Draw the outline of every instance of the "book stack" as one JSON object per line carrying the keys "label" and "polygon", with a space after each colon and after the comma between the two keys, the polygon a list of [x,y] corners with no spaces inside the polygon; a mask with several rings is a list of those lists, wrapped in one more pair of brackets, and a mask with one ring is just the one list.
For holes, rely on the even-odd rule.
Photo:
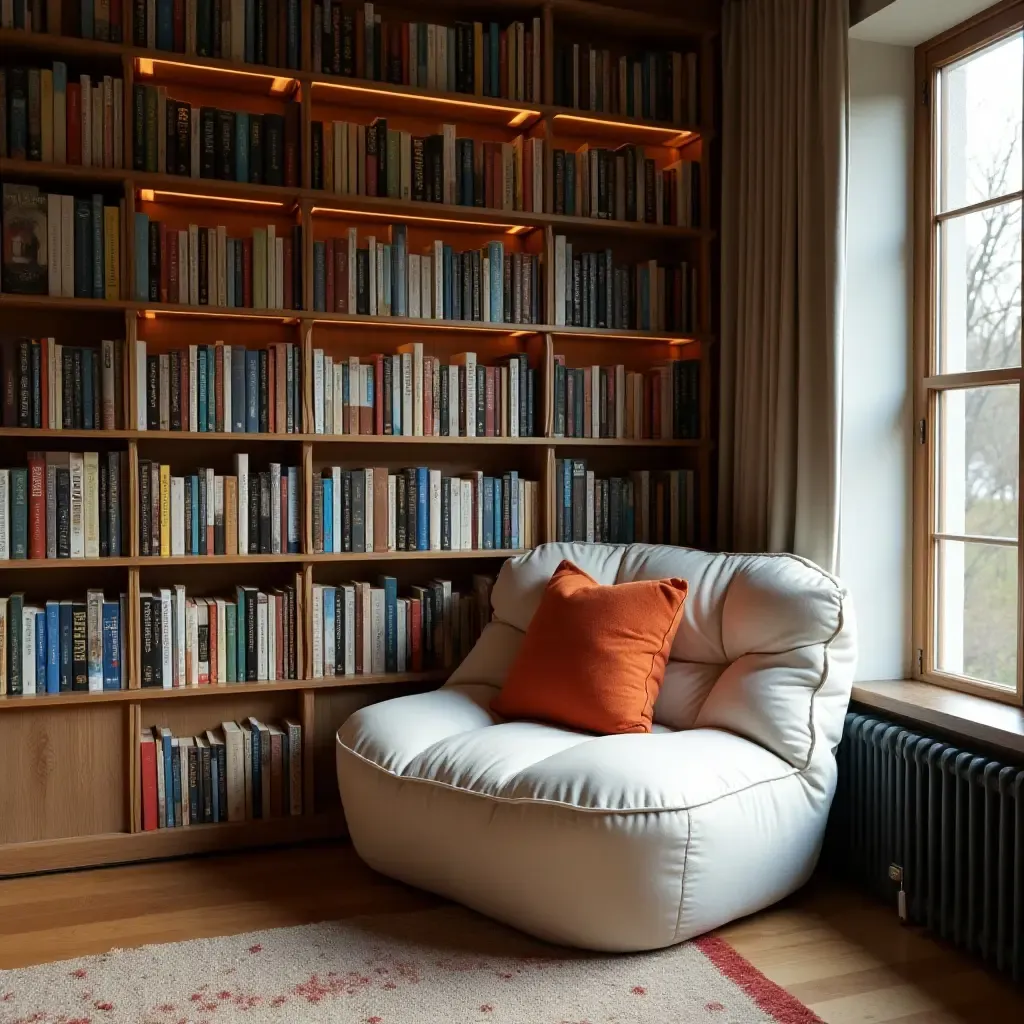
{"label": "book stack", "polygon": [[623,365],[566,368],[564,355],[555,355],[554,364],[553,399],[555,437],[576,437],[650,439],[698,439],[700,435],[700,360],[679,360],[655,367],[643,373],[627,371]]}
{"label": "book stack", "polygon": [[687,227],[695,226],[699,220],[699,197],[700,163],[688,160],[677,160],[660,171],[654,159],[645,155],[644,147],[626,144],[614,149],[585,146],[574,152],[558,149],[552,151],[552,213]]}
{"label": "book stack", "polygon": [[543,212],[543,198],[544,139],[518,136],[511,142],[482,141],[456,137],[456,125],[444,124],[440,133],[423,136],[388,128],[387,119],[378,116],[369,126],[348,122],[311,122],[312,165],[312,187],[342,194],[376,196],[405,200],[483,207],[509,211]]}
{"label": "book stack", "polygon": [[344,435],[375,434],[401,436],[534,437],[536,372],[529,367],[525,354],[512,354],[499,360],[499,365],[487,366],[479,363],[475,352],[455,354],[451,364],[442,364],[438,358],[423,354],[423,343],[415,342],[400,346],[397,354],[333,359],[320,348],[313,351],[314,433]]}
{"label": "book stack", "polygon": [[419,671],[454,667],[466,657],[490,617],[490,594],[494,579],[474,575],[472,593],[453,591],[450,580],[434,580],[424,586],[410,586],[408,596],[398,597],[398,583],[394,576],[380,576],[376,585],[355,581],[334,586],[314,584],[312,594],[312,667],[314,678]]}
{"label": "book stack", "polygon": [[0,289],[9,293],[117,300],[120,296],[120,238],[121,208],[116,205],[104,205],[104,196],[97,194],[87,198],[41,193],[37,186],[3,184],[3,256]]}
{"label": "book stack", "polygon": [[252,717],[242,722],[224,721],[220,727],[189,737],[175,737],[169,728],[158,726],[143,730],[139,739],[139,764],[143,830],[283,817],[303,814],[302,726],[289,718],[276,725],[266,725]]}
{"label": "book stack", "polygon": [[327,0],[313,4],[313,67],[317,71],[445,92],[452,92],[541,103],[541,41],[540,18],[513,22],[503,28],[496,22],[457,22],[454,26],[385,20],[375,12],[373,3],[347,4]]}
{"label": "book stack", "polygon": [[138,430],[249,433],[302,433],[302,362],[300,346],[292,343],[278,343],[259,350],[217,342],[212,346],[198,344],[149,356],[145,340],[136,342]]}
{"label": "book stack", "polygon": [[614,263],[611,249],[600,252],[579,252],[561,235],[556,235],[554,250],[554,324],[575,326],[653,331],[692,331],[696,327],[697,268],[684,261],[665,265],[654,259],[631,265]]}
{"label": "book stack", "polygon": [[201,468],[186,476],[171,476],[171,466],[145,460],[139,461],[139,507],[140,555],[157,557],[298,553],[299,549],[299,519],[301,504],[301,481],[299,467],[270,463],[267,469],[250,475],[248,454],[235,454],[233,475],[216,474],[212,468]]}
{"label": "book stack", "polygon": [[48,31],[47,18],[47,5],[45,0],[5,0],[0,6],[0,28],[14,28],[31,32],[44,32]]}
{"label": "book stack", "polygon": [[185,3],[168,0],[135,0],[132,11],[132,41],[135,46],[203,57],[210,57],[298,70],[301,65],[302,31],[299,0],[231,0],[221,3],[210,0],[189,0]]}
{"label": "book stack", "polygon": [[95,453],[28,452],[27,466],[0,470],[0,560],[119,557],[128,553],[127,532],[122,533],[122,524],[127,522],[128,496],[128,454],[124,452]]}
{"label": "book stack", "polygon": [[18,339],[0,346],[0,370],[3,392],[3,426],[69,430],[96,429],[110,430],[123,428],[125,424],[124,396],[123,343],[120,339],[101,341],[98,349],[57,344],[54,338]]}
{"label": "book stack", "polygon": [[356,469],[333,466],[324,468],[313,480],[313,544],[315,553],[520,549],[533,547],[539,536],[539,488],[536,482],[521,479],[515,470],[493,478],[478,471],[455,477],[444,475],[441,470],[418,466],[393,472],[383,467]]}
{"label": "book stack", "polygon": [[542,315],[541,256],[532,253],[506,252],[503,242],[491,241],[481,248],[459,252],[437,239],[420,254],[409,253],[406,224],[393,224],[386,242],[369,235],[365,247],[358,246],[356,228],[350,228],[345,237],[334,237],[314,242],[314,310],[378,316],[404,316],[442,320],[465,320],[505,323],[540,323]]}
{"label": "book stack", "polygon": [[136,171],[158,172],[189,177],[254,183],[298,188],[301,184],[300,146],[301,108],[298,102],[287,102],[284,114],[226,110],[208,106],[200,107],[169,97],[164,86],[135,85],[133,89],[133,166]]}
{"label": "book stack", "polygon": [[51,68],[19,67],[0,68],[0,157],[91,167],[118,168],[123,167],[123,81],[118,77],[81,75],[77,81],[69,81],[65,62],[55,61]]}
{"label": "book stack", "polygon": [[616,56],[606,49],[594,48],[586,44],[556,44],[554,58],[554,104],[560,106],[678,124],[693,124],[699,120],[697,54],[672,51],[648,51],[637,54]]}
{"label": "book stack", "polygon": [[135,213],[135,299],[142,301],[179,303],[189,305],[265,309],[301,309],[302,293],[302,227],[296,224],[287,238],[279,236],[274,225],[252,229],[251,238],[228,238],[226,226],[203,227],[192,224],[186,229],[178,230],[143,213]]}
{"label": "book stack", "polygon": [[560,542],[651,543],[693,545],[696,532],[695,473],[691,470],[671,470],[662,472],[636,471],[626,476],[598,479],[582,459],[555,459],[555,501],[556,540]]}
{"label": "book stack", "polygon": [[142,659],[142,686],[166,689],[300,678],[302,669],[300,628],[302,621],[297,595],[302,593],[302,577],[296,577],[295,584],[263,593],[252,587],[236,586],[234,600],[189,597],[183,584],[140,595]]}
{"label": "book stack", "polygon": [[0,694],[21,695],[127,689],[126,658],[127,594],[108,601],[102,590],[89,590],[82,601],[48,600],[41,606],[29,605],[23,592],[0,598]]}

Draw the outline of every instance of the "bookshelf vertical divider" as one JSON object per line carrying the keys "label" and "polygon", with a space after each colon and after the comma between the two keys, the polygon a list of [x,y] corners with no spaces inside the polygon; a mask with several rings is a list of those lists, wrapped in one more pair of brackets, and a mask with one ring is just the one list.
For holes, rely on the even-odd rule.
{"label": "bookshelf vertical divider", "polygon": [[[58,450],[98,447],[126,453],[128,489],[122,558],[110,566],[48,566],[3,593],[55,584],[62,596],[116,585],[127,597],[124,692],[0,696],[0,806],[10,797],[13,814],[0,817],[0,876],[339,835],[344,833],[340,802],[332,788],[335,728],[354,707],[394,692],[437,685],[444,673],[314,679],[312,606],[314,585],[393,573],[403,587],[441,577],[497,572],[495,551],[341,554],[335,560],[314,553],[313,479],[323,465],[430,467],[456,473],[516,471],[537,483],[536,543],[556,540],[560,460],[581,458],[598,475],[627,474],[634,468],[695,468],[699,542],[714,544],[717,26],[679,15],[646,12],[641,0],[635,27],[622,1],[527,0],[519,13],[541,19],[541,96],[532,102],[451,93],[322,73],[313,63],[313,0],[299,0],[303,28],[299,69],[244,64],[134,46],[133,11],[138,5],[123,5],[122,45],[58,34],[73,23],[61,0],[45,0],[51,35],[0,28],[4,64],[63,58],[78,72],[122,75],[123,168],[35,165],[0,157],[0,179],[52,182],[51,191],[100,192],[122,208],[119,296],[116,300],[0,296],[0,319],[17,316],[17,332],[76,343],[68,324],[89,316],[123,324],[124,422],[95,440],[44,430],[38,441],[22,429],[12,443]],[[314,411],[314,347],[338,359],[348,354],[392,353],[409,339],[441,359],[466,349],[479,352],[481,364],[514,352],[526,353],[536,372],[534,436],[478,440],[465,437],[317,436]],[[540,323],[389,322],[383,316],[314,311],[314,244],[347,225],[386,241],[390,225],[405,223],[420,248],[436,239],[467,250],[469,237],[503,241],[506,251],[539,255]],[[313,121],[377,116],[416,136],[453,122],[466,132],[507,143],[515,135],[544,138],[543,212],[467,207],[313,190]],[[225,718],[296,718],[302,723],[303,815],[182,829],[143,830],[139,738],[154,724],[184,729],[183,735],[214,727]],[[233,584],[296,585],[298,678],[238,686],[142,689],[141,592],[180,583],[202,595]],[[299,553],[213,559],[141,557],[139,459],[226,466],[235,452],[250,455],[250,471],[265,460],[300,466]],[[136,209],[150,213],[157,203],[169,228],[182,229],[190,208],[205,204],[215,223],[301,225],[301,309],[205,310],[139,298],[135,232]],[[303,377],[293,432],[236,437],[140,430],[139,380],[146,379],[136,342],[145,340],[150,355],[211,339],[251,349],[286,340],[297,344]],[[136,171],[133,86],[164,83],[190,103],[263,111],[289,99],[299,102],[299,184],[293,187]],[[556,436],[555,367],[623,364],[637,372],[681,357],[701,362],[699,439],[681,442]],[[555,324],[556,235],[564,235],[577,251],[621,248],[624,259],[671,258],[695,261],[698,293],[693,331],[591,329]],[[553,149],[650,145],[657,167],[678,157],[700,162],[699,229],[556,214]],[[562,65],[556,43],[697,52],[701,109],[696,124],[654,122],[556,105],[555,75]],[[374,5],[385,17],[477,18],[486,4],[447,0],[436,11],[410,14],[395,0]],[[84,335],[89,341],[119,330],[96,318]],[[27,770],[47,750],[46,777],[40,784]]]}
{"label": "bookshelf vertical divider", "polygon": [[138,755],[141,732],[141,709],[138,703],[133,702],[125,705],[124,710],[128,746],[127,756],[130,784],[125,791],[128,802],[129,830],[133,834],[141,831],[141,786]]}

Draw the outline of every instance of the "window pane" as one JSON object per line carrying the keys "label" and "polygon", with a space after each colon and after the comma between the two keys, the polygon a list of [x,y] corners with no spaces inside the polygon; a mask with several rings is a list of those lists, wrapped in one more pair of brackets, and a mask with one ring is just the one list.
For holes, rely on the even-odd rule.
{"label": "window pane", "polygon": [[940,372],[956,372],[1021,365],[1021,202],[1017,200],[946,220],[939,225],[937,278]]}
{"label": "window pane", "polygon": [[940,128],[939,132],[940,206],[942,210],[955,209],[1019,190],[1022,182],[1022,112],[1024,93],[1024,34],[1019,32],[943,70],[940,79]]}
{"label": "window pane", "polygon": [[1017,538],[1019,475],[1019,385],[1012,384],[940,392],[937,441],[938,521],[939,532]]}
{"label": "window pane", "polygon": [[1017,547],[942,540],[937,542],[936,646],[935,659],[938,670],[1015,689],[1017,653]]}

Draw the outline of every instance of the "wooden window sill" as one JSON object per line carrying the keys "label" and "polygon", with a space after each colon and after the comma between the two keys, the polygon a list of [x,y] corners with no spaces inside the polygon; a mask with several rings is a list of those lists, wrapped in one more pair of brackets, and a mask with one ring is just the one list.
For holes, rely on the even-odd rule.
{"label": "wooden window sill", "polygon": [[1024,709],[930,684],[911,680],[880,680],[853,684],[852,702],[862,708],[884,712],[909,723],[911,728],[924,730],[929,726],[955,737],[966,745],[973,743],[993,747],[1010,758],[1024,758]]}

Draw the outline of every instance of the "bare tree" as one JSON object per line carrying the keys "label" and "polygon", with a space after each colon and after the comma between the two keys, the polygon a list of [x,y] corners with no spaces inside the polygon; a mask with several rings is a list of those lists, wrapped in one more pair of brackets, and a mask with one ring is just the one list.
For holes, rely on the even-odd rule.
{"label": "bare tree", "polygon": [[[974,215],[982,220],[981,238],[970,246],[967,256],[966,313],[967,369],[979,369],[1021,365],[1021,202],[1017,201],[992,206]],[[1016,536],[1020,482],[1018,428],[1021,402],[1015,388],[1003,387],[975,387],[966,393],[966,465],[965,512],[968,531],[974,534]],[[1016,550],[985,545],[969,545],[965,555],[964,669],[968,674],[1001,682],[1013,682],[1016,664],[1017,620]],[[988,164],[974,167],[977,194],[987,197],[1001,196],[1012,190],[1011,177],[1023,160],[1020,123],[1008,127],[1006,146]]]}

